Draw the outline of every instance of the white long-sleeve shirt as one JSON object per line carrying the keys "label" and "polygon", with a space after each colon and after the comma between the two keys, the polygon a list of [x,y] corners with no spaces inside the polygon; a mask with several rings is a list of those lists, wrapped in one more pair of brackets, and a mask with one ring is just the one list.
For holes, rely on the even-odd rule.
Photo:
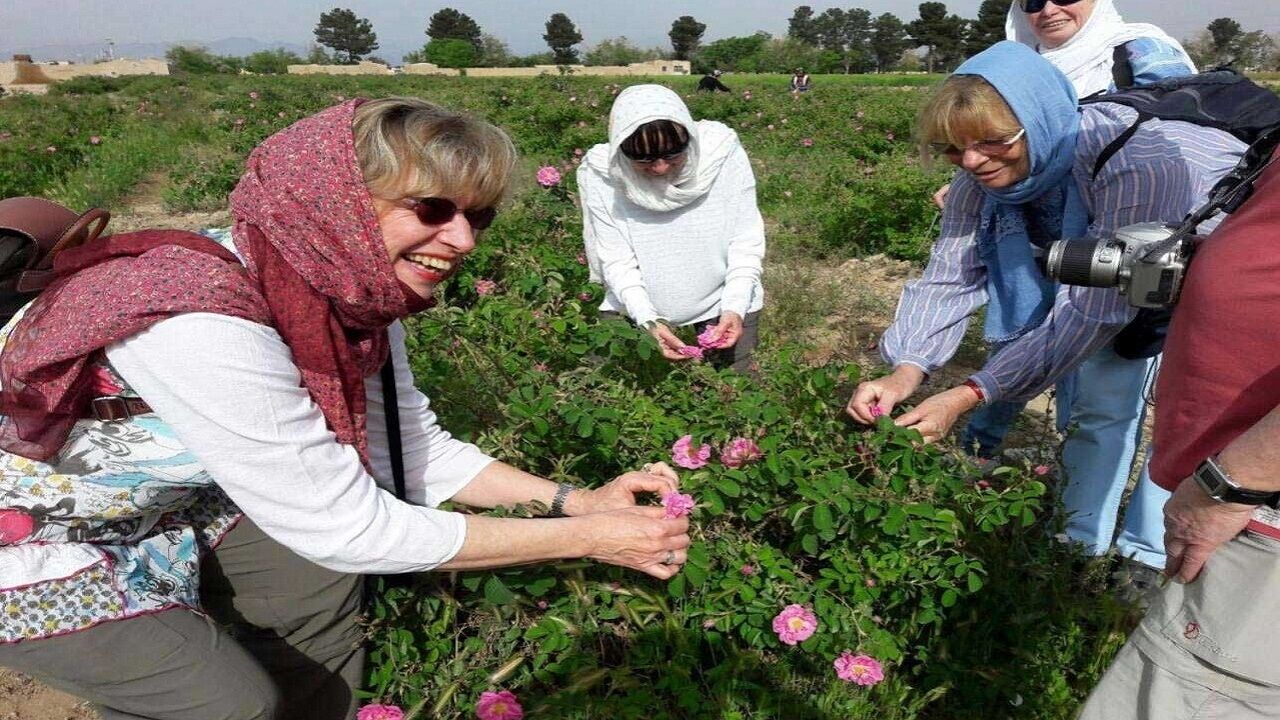
{"label": "white long-sleeve shirt", "polygon": [[716,317],[728,310],[744,316],[763,307],[762,262],[765,251],[764,224],[756,203],[754,176],[746,152],[740,148],[725,163],[708,194],[684,207],[669,211],[653,211],[632,203],[599,172],[584,163],[578,170],[578,181],[584,212],[585,236],[593,239],[607,293],[600,310],[623,312],[639,324],[662,317],[678,327]]}
{"label": "white long-sleeve shirt", "polygon": [[118,373],[164,419],[227,495],[269,536],[315,563],[342,572],[383,573],[426,571],[452,558],[464,544],[466,525],[462,515],[433,508],[465,487],[492,459],[471,444],[457,440],[439,426],[426,397],[413,386],[404,343],[404,328],[397,322],[390,327],[391,347],[397,369],[397,390],[408,503],[398,502],[390,491],[392,481],[380,377],[365,378],[370,456],[377,478],[365,471],[353,446],[339,444],[303,385],[289,349],[273,328],[221,314],[193,313],[172,317],[107,348],[107,357]]}

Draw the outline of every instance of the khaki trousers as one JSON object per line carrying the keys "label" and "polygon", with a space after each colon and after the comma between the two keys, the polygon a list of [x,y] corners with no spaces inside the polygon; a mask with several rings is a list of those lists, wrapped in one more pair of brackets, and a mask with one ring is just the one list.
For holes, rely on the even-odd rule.
{"label": "khaki trousers", "polygon": [[1169,583],[1091,694],[1079,716],[1080,720],[1257,720],[1280,717],[1280,589],[1280,542],[1247,532],[1217,549],[1196,581],[1188,584]]}
{"label": "khaki trousers", "polygon": [[255,524],[244,518],[215,551],[202,558],[201,596],[209,617],[181,608],[104,624],[68,635],[0,646],[0,663],[93,703],[104,720],[348,720],[355,716],[356,698],[353,691],[362,681],[364,656],[361,631],[355,621],[362,602],[363,578],[320,568],[267,537]]}

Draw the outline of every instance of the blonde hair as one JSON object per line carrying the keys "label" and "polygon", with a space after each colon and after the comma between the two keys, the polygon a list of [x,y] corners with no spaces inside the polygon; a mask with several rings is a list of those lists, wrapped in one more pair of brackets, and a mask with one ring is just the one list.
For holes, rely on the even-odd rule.
{"label": "blonde hair", "polygon": [[364,102],[355,111],[353,129],[356,155],[367,187],[374,196],[392,200],[404,197],[439,197],[464,201],[473,207],[489,207],[497,204],[506,196],[517,159],[516,149],[505,132],[486,121],[450,110],[418,98],[390,97]]}
{"label": "blonde hair", "polygon": [[949,143],[961,148],[967,141],[1005,137],[1016,133],[1022,126],[1011,108],[997,90],[982,77],[973,75],[953,75],[946,80],[920,112],[916,124],[916,134],[922,156],[927,162],[930,157],[929,148],[930,143]]}

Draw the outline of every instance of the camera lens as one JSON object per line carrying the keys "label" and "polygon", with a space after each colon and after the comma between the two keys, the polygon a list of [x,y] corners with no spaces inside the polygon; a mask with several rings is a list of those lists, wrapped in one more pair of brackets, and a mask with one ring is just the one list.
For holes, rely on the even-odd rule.
{"label": "camera lens", "polygon": [[1100,287],[1116,287],[1123,251],[1117,243],[1100,240],[1065,240],[1052,243],[1046,265],[1047,274],[1051,278],[1068,285]]}

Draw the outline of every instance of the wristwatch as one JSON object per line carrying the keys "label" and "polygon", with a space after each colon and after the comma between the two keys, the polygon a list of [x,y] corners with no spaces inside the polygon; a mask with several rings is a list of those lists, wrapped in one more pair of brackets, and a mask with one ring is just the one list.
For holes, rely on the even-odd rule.
{"label": "wristwatch", "polygon": [[1280,491],[1262,491],[1243,488],[1230,477],[1217,461],[1216,457],[1209,457],[1198,466],[1192,477],[1208,496],[1219,502],[1252,505],[1266,505],[1274,509],[1280,509]]}

